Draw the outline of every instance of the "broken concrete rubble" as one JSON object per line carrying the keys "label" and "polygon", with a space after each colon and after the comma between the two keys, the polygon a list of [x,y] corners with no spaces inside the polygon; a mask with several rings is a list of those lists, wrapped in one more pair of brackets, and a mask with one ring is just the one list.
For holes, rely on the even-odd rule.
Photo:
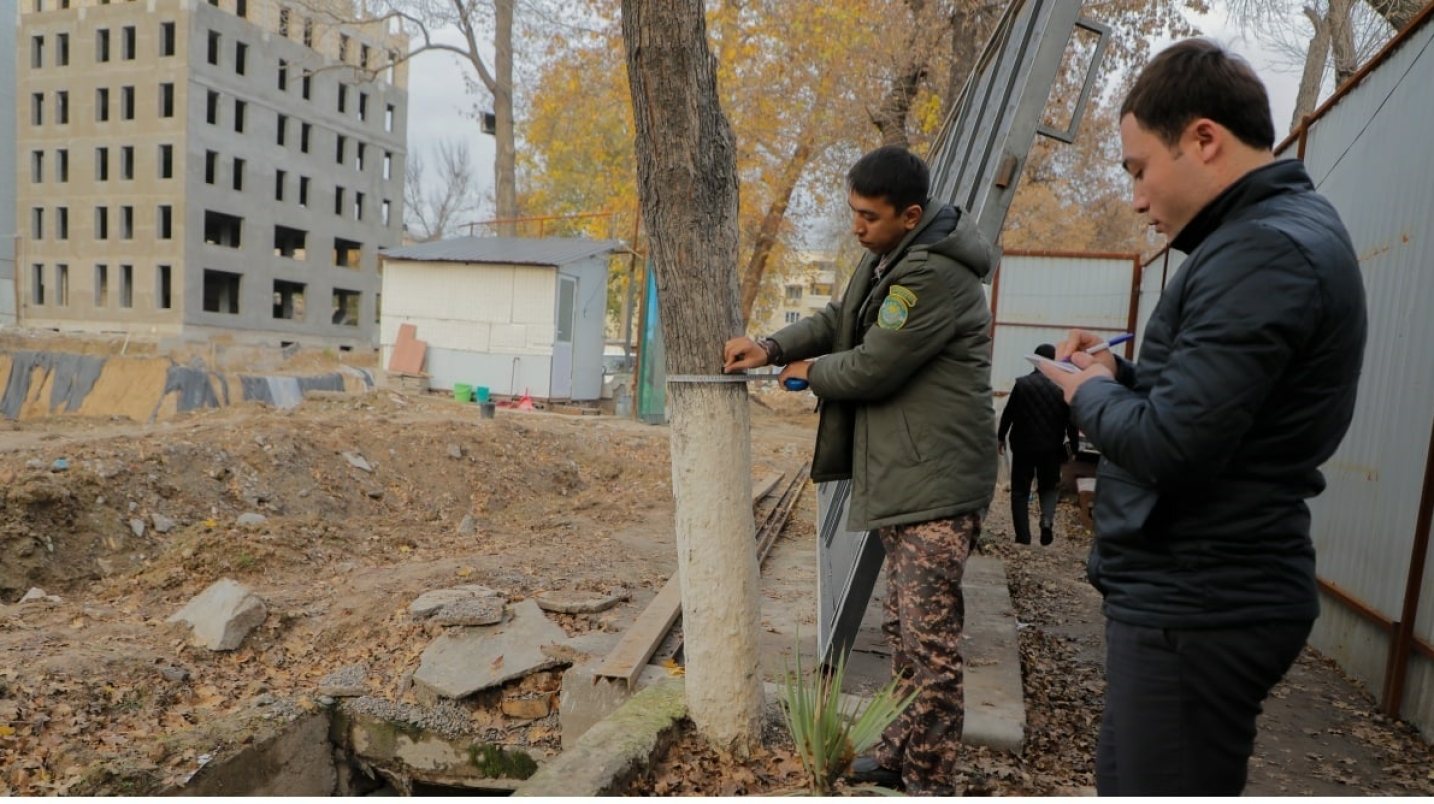
{"label": "broken concrete rubble", "polygon": [[366,694],[365,683],[369,671],[367,665],[359,664],[346,667],[328,674],[319,681],[316,691],[318,695],[337,698],[346,697],[358,697]]}
{"label": "broken concrete rubble", "polygon": [[626,591],[606,595],[597,593],[578,591],[555,590],[542,592],[534,596],[539,607],[547,611],[559,613],[597,613],[611,608],[630,597]]}
{"label": "broken concrete rubble", "polygon": [[505,606],[502,598],[492,597],[476,597],[458,601],[443,606],[429,618],[440,625],[467,626],[479,626],[494,625],[502,622],[504,618]]}
{"label": "broken concrete rubble", "polygon": [[426,619],[441,611],[444,607],[479,598],[495,599],[501,605],[506,601],[499,592],[487,587],[474,584],[430,591],[421,595],[409,605],[409,614],[416,619]]}
{"label": "broken concrete rubble", "polygon": [[509,680],[562,664],[540,650],[543,644],[564,642],[568,639],[561,628],[547,619],[534,601],[524,600],[512,606],[512,619],[500,625],[453,629],[436,640],[423,652],[418,669],[413,678],[416,693],[422,697],[458,699]]}
{"label": "broken concrete rubble", "polygon": [[192,626],[194,642],[210,650],[223,651],[237,649],[246,636],[267,617],[267,610],[262,600],[250,588],[226,578],[214,583],[193,599],[177,613],[169,618],[168,622],[186,622]]}

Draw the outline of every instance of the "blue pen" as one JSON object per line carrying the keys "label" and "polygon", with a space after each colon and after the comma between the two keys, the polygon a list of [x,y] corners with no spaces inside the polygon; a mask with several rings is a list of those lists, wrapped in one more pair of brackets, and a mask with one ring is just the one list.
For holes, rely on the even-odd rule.
{"label": "blue pen", "polygon": [[[1134,337],[1134,333],[1123,333],[1110,338],[1085,350],[1085,353],[1093,355],[1129,341]],[[1071,362],[1068,357],[1062,361],[1067,363]]]}

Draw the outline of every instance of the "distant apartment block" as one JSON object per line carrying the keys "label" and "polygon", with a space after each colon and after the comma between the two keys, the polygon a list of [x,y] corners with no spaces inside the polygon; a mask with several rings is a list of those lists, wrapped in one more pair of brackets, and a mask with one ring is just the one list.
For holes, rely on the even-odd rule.
{"label": "distant apartment block", "polygon": [[[16,320],[15,267],[15,253],[17,244],[16,169],[14,142],[17,118],[16,89],[16,73],[18,55],[0,55],[0,132],[8,132],[0,138],[0,326],[12,326]],[[6,43],[6,48],[13,49],[17,38],[17,0],[0,0],[0,42]]]}
{"label": "distant apartment block", "polygon": [[765,336],[823,309],[832,301],[840,297],[840,288],[834,287],[837,280],[837,256],[834,252],[814,251],[801,251],[794,255],[795,265],[784,272],[784,278],[775,286],[779,289],[776,298],[768,297],[767,304],[758,303],[747,331],[755,336]]}
{"label": "distant apartment block", "polygon": [[400,244],[407,110],[406,38],[379,24],[341,24],[303,4],[255,0],[20,0],[16,99],[17,281],[20,324],[68,331],[152,333],[191,341],[227,335],[237,342],[376,346],[380,294],[378,249]]}

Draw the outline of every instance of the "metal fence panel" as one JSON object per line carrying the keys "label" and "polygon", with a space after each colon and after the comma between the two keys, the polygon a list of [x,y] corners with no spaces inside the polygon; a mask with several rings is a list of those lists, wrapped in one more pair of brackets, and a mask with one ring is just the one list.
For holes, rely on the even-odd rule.
{"label": "metal fence panel", "polygon": [[[1434,340],[1434,244],[1429,240],[1434,199],[1434,169],[1428,159],[1428,132],[1434,129],[1434,106],[1429,103],[1429,88],[1434,82],[1434,24],[1417,30],[1313,123],[1306,138],[1304,160],[1319,190],[1339,209],[1358,251],[1367,293],[1370,327],[1358,403],[1348,437],[1324,469],[1328,490],[1311,504],[1320,576],[1391,620],[1400,620],[1434,416],[1434,362],[1428,355]],[[1310,641],[1373,689],[1383,689],[1385,672],[1375,673],[1367,654],[1385,657],[1385,646],[1373,647],[1368,633],[1382,633],[1374,624],[1356,626],[1327,599],[1324,616]],[[1428,735],[1434,732],[1434,679],[1428,660],[1414,657],[1407,678],[1403,713]],[[1428,642],[1434,635],[1434,595],[1426,566],[1414,635]]]}

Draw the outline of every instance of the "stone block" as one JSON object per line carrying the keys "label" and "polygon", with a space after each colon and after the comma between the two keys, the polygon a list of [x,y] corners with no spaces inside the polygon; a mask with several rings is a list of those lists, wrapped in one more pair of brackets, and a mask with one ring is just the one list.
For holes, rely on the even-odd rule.
{"label": "stone block", "polygon": [[640,690],[672,676],[666,669],[653,665],[646,666],[638,676],[631,689],[624,681],[598,676],[596,670],[601,663],[600,659],[572,667],[565,671],[558,706],[561,745],[566,749],[596,724],[614,712]]}

